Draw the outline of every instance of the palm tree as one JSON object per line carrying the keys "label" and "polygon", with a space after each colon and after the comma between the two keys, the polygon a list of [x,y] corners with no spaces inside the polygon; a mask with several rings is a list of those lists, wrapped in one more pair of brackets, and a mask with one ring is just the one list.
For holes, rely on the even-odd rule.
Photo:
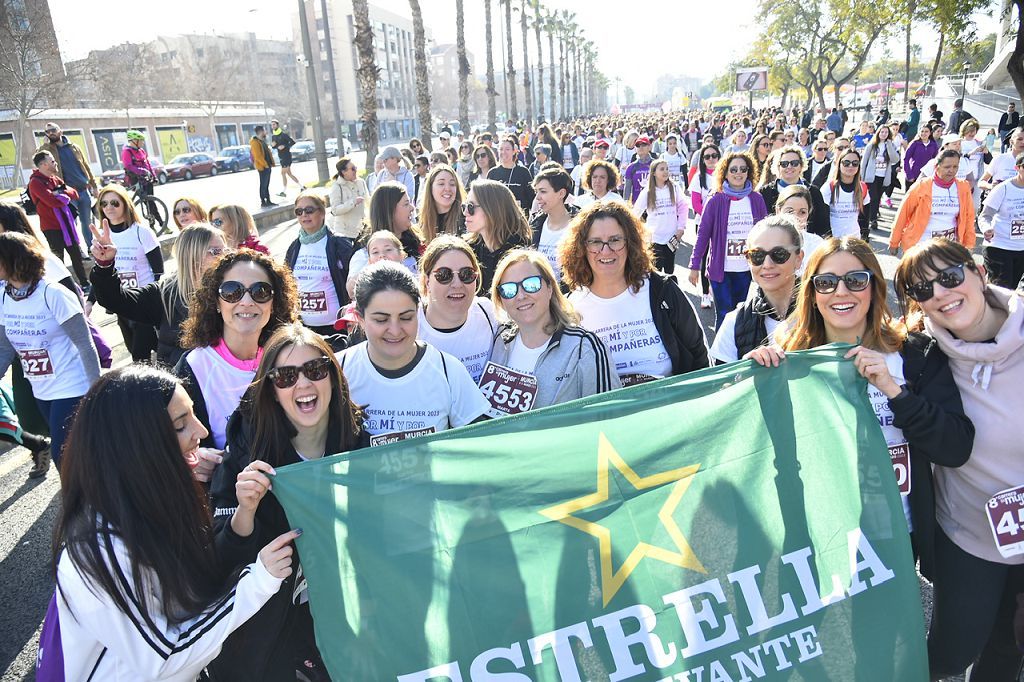
{"label": "palm tree", "polygon": [[421,9],[419,0],[410,0],[410,5],[414,29],[414,57],[415,61],[417,104],[419,111],[419,115],[422,143],[427,152],[432,151],[432,133],[431,100],[428,79],[428,73],[425,46],[425,34]]}
{"label": "palm tree", "polygon": [[567,109],[569,118],[575,116],[578,112],[578,103],[575,96],[576,90],[576,78],[577,56],[576,49],[578,30],[575,14],[563,9],[562,20],[564,37],[568,42],[566,46],[566,55],[568,59],[565,65],[567,78],[573,84],[570,91],[568,83],[566,93],[569,103]]}
{"label": "palm tree", "polygon": [[496,97],[497,93],[495,89],[494,69],[492,49],[492,23],[491,0],[484,0],[485,8],[486,65],[486,92],[488,99],[488,129],[492,134],[496,132],[495,120],[496,118]]}
{"label": "palm tree", "polygon": [[512,13],[511,0],[499,0],[499,2],[505,6],[505,17],[507,60],[506,81],[510,91],[510,97],[511,119],[515,121],[519,120],[518,111],[515,78],[515,72],[513,59],[511,15]]}
{"label": "palm tree", "polygon": [[555,12],[548,12],[545,16],[544,28],[548,35],[549,51],[549,67],[550,104],[549,117],[552,122],[557,119],[556,100],[555,62],[554,41],[555,34],[557,31],[557,18]]}
{"label": "palm tree", "polygon": [[457,32],[456,43],[459,68],[459,108],[460,126],[465,130],[469,125],[468,100],[468,81],[470,70],[466,48],[464,28],[464,0],[456,0],[456,26]]}
{"label": "palm tree", "polygon": [[380,71],[375,62],[374,33],[370,24],[367,0],[352,0],[354,22],[356,30],[354,43],[356,47],[359,65],[356,71],[360,88],[360,99],[362,128],[360,134],[370,167],[378,152],[377,85]]}
{"label": "palm tree", "polygon": [[523,56],[523,75],[525,118],[532,124],[535,120],[535,115],[531,88],[530,69],[528,55],[528,35],[527,16],[526,12],[527,8],[527,0],[520,0],[521,4],[519,9],[522,38]]}
{"label": "palm tree", "polygon": [[566,33],[568,26],[565,18],[567,14],[567,10],[561,10],[558,14],[555,28],[559,42],[559,81],[560,119],[564,120],[568,118],[568,111],[566,97],[566,76],[567,72],[566,55]]}
{"label": "palm tree", "polygon": [[533,25],[537,46],[538,55],[537,56],[538,72],[537,95],[538,114],[540,119],[544,119],[544,102],[543,91],[544,81],[543,53],[542,49],[543,45],[541,34],[544,24],[544,20],[542,16],[542,7],[539,0],[528,0],[534,11],[534,16]]}

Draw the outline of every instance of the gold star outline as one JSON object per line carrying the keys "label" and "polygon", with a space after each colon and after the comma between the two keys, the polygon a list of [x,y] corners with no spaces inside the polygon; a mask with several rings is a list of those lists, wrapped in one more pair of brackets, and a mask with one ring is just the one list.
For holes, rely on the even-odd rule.
{"label": "gold star outline", "polygon": [[[599,435],[597,478],[597,491],[540,511],[542,515],[596,537],[599,541],[603,602],[606,607],[639,563],[645,557],[703,573],[707,572],[692,550],[684,535],[674,519],[673,514],[699,468],[699,464],[675,469],[642,478],[627,464],[602,431]],[[638,491],[675,482],[672,491],[658,513],[658,517],[675,546],[672,550],[641,542],[635,546],[617,571],[612,568],[612,533],[607,527],[573,516],[573,514],[593,507],[609,499],[609,465],[613,466]]]}

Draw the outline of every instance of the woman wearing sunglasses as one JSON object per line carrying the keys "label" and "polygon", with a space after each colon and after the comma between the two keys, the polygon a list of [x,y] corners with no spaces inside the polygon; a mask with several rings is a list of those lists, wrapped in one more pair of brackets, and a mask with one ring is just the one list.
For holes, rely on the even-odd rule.
{"label": "woman wearing sunglasses", "polygon": [[988,279],[992,284],[1006,288],[1016,288],[1024,274],[1024,153],[1016,155],[1016,176],[998,184],[988,193],[979,221],[985,240],[984,249],[984,261]]}
{"label": "woman wearing sunglasses", "polygon": [[497,263],[510,249],[530,246],[532,238],[531,228],[514,197],[505,185],[492,180],[478,180],[473,185],[462,208],[465,216],[467,232],[466,239],[475,253],[481,269],[481,291],[489,291]]}
{"label": "woman wearing sunglasses", "polygon": [[182,197],[176,201],[172,210],[172,217],[179,230],[189,226],[197,222],[207,222],[209,218],[208,213],[196,199],[189,197]]}
{"label": "woman wearing sunglasses", "polygon": [[974,210],[971,185],[965,180],[958,180],[956,176],[961,160],[959,150],[945,149],[938,154],[934,177],[923,177],[909,189],[895,216],[889,244],[890,255],[896,255],[900,247],[906,251],[917,243],[938,237],[946,238],[972,249],[975,243]]}
{"label": "woman wearing sunglasses", "polygon": [[336,164],[336,174],[329,193],[329,202],[331,217],[331,228],[333,232],[353,242],[360,232],[366,215],[369,192],[365,181],[358,176],[358,168],[349,156],[343,156]]}
{"label": "woman wearing sunglasses", "polygon": [[183,379],[199,419],[208,427],[210,434],[202,442],[202,446],[224,449],[227,419],[237,407],[243,393],[253,379],[262,354],[262,346],[278,327],[295,321],[299,307],[296,283],[289,270],[268,256],[251,250],[242,250],[224,254],[204,273],[189,308],[189,314],[181,329],[181,345],[187,350],[175,367],[175,373]]}
{"label": "woman wearing sunglasses", "polygon": [[269,249],[260,243],[258,232],[251,214],[244,208],[238,205],[230,205],[226,204],[213,206],[210,211],[210,224],[222,232],[227,248],[232,250],[246,248],[258,251],[269,255]]}
{"label": "woman wearing sunglasses", "polygon": [[746,255],[753,280],[757,287],[755,295],[727,314],[715,337],[709,353],[716,363],[722,364],[738,360],[755,348],[770,343],[773,333],[794,310],[799,286],[798,270],[803,260],[802,239],[794,218],[786,215],[774,215],[764,219],[754,226],[748,237]]}
{"label": "woman wearing sunglasses", "polygon": [[466,425],[482,417],[488,410],[488,403],[459,359],[417,339],[420,292],[414,277],[403,267],[384,261],[368,267],[360,273],[355,286],[355,303],[357,316],[368,340],[345,350],[338,357],[356,404],[365,405],[365,429],[371,435],[371,445],[388,443]]}
{"label": "woman wearing sunglasses", "polygon": [[93,243],[91,250],[95,264],[90,274],[93,295],[97,302],[112,313],[139,324],[155,327],[157,331],[157,360],[166,366],[174,367],[184,352],[180,342],[181,327],[189,313],[189,308],[203,275],[227,249],[222,231],[203,223],[195,223],[181,231],[173,247],[177,270],[159,281],[140,287],[127,286],[119,276],[116,266],[117,248],[112,239],[108,225],[97,231],[93,225]]}
{"label": "woman wearing sunglasses", "polygon": [[478,382],[488,358],[491,342],[497,329],[494,307],[489,299],[477,296],[480,290],[480,269],[472,248],[461,238],[443,234],[432,241],[425,252],[421,264],[420,284],[424,299],[418,313],[418,338],[459,359],[469,372],[474,382]]}
{"label": "woman wearing sunglasses", "polygon": [[349,302],[346,284],[348,277],[348,266],[353,254],[352,244],[347,239],[330,231],[326,224],[327,206],[320,194],[305,189],[296,198],[294,211],[299,227],[299,234],[286,251],[285,262],[291,270],[298,287],[301,318],[304,324],[323,336],[334,335],[334,323],[338,316],[338,311]]}
{"label": "woman wearing sunglasses", "polygon": [[930,578],[938,571],[939,549],[935,525],[935,502],[933,497],[932,468],[960,467],[969,458],[975,430],[966,414],[946,355],[928,334],[910,333],[888,311],[884,274],[870,246],[860,239],[849,237],[830,240],[810,257],[794,313],[775,335],[776,346],[760,346],[744,356],[766,366],[778,366],[787,351],[805,350],[831,343],[847,343],[856,346],[845,354],[868,382],[868,395],[895,463],[894,471],[900,488],[904,512],[915,555],[920,558],[921,573]]}
{"label": "woman wearing sunglasses", "polygon": [[[291,529],[285,514],[271,490],[275,468],[349,451],[368,445],[361,428],[362,416],[350,397],[348,384],[328,344],[318,335],[299,324],[283,325],[268,339],[254,379],[228,423],[226,453],[212,480],[210,498],[221,561],[231,566],[243,566],[254,561],[260,548]],[[307,594],[296,595],[297,556],[292,557],[292,572],[265,606],[230,638],[210,668],[216,680],[275,680],[296,679],[296,670],[303,670],[308,679],[315,672],[325,673],[316,647]]]}
{"label": "woman wearing sunglasses", "polygon": [[695,310],[672,278],[653,269],[653,255],[642,224],[628,205],[621,202],[597,202],[578,215],[569,226],[570,233],[562,244],[560,256],[564,283],[572,290],[568,298],[582,318],[582,326],[597,335],[607,347],[623,385],[627,386],[685,373],[709,366],[705,337]]}
{"label": "woman wearing sunglasses", "polygon": [[829,214],[825,201],[820,190],[804,180],[804,175],[808,162],[799,147],[791,144],[777,150],[772,157],[773,173],[777,179],[760,187],[759,191],[769,212],[774,213],[779,193],[788,186],[803,184],[807,186],[812,202],[813,208],[810,220],[806,228],[808,232],[824,237],[830,236]]}
{"label": "woman wearing sunglasses", "polygon": [[838,152],[832,162],[828,180],[823,187],[823,197],[828,210],[832,236],[838,238],[849,237],[858,237],[867,242],[870,232],[865,203],[868,197],[868,187],[861,177],[861,152],[851,146]]}
{"label": "woman wearing sunglasses", "polygon": [[467,187],[471,187],[476,181],[487,179],[490,172],[497,164],[497,158],[493,150],[488,146],[481,144],[476,147],[473,151],[473,167]]}
{"label": "woman wearing sunglasses", "polygon": [[546,257],[534,250],[517,249],[508,253],[499,263],[491,293],[494,306],[502,312],[506,320],[493,340],[489,361],[535,378],[537,392],[530,409],[540,408],[620,388],[621,384],[604,344],[597,335],[579,326],[579,317],[563,294]]}
{"label": "woman wearing sunglasses", "polygon": [[[97,209],[101,224],[108,223],[112,243],[116,248],[115,266],[123,285],[130,288],[143,287],[159,280],[164,272],[164,260],[159,244],[152,230],[142,225],[128,194],[120,185],[111,184],[101,190],[97,198]],[[124,342],[134,361],[149,361],[151,353],[158,345],[155,329],[151,325],[135,322],[119,314],[117,320]]]}
{"label": "woman wearing sunglasses", "polygon": [[[713,190],[714,184],[715,171],[722,153],[718,145],[713,142],[706,142],[695,156],[696,160],[690,167],[689,189],[692,208],[696,219],[695,228],[699,230],[699,225],[705,205]],[[702,309],[710,309],[713,301],[711,294],[710,281],[707,277],[707,251],[705,251],[700,263],[701,301],[700,305]]]}
{"label": "woman wearing sunglasses", "polygon": [[720,325],[726,313],[747,298],[751,277],[743,254],[746,250],[745,240],[752,226],[768,214],[763,197],[753,190],[752,174],[756,165],[750,155],[745,153],[729,153],[717,164],[712,195],[704,206],[697,232],[697,238],[691,255],[689,282],[696,286],[704,257],[708,255],[706,271],[714,297],[716,309],[716,328]]}
{"label": "woman wearing sunglasses", "polygon": [[973,663],[972,679],[1007,680],[1016,677],[1022,655],[1014,639],[1013,617],[1024,576],[1024,557],[1014,546],[1019,518],[1013,505],[993,515],[987,511],[995,495],[1024,484],[1024,460],[1021,456],[1019,421],[1024,405],[1020,388],[1024,381],[1024,306],[1019,295],[988,283],[967,248],[947,240],[928,240],[906,251],[893,279],[910,326],[922,326],[948,358],[966,413],[976,428],[973,447],[962,466],[935,466],[935,515],[938,525],[935,537],[934,608],[928,641],[929,665],[934,679],[957,675]]}
{"label": "woman wearing sunglasses", "polygon": [[221,649],[230,634],[264,607],[292,571],[293,541],[301,531],[289,531],[258,546],[237,569],[227,573],[219,555],[205,493],[194,482],[191,470],[197,444],[208,431],[197,419],[186,391],[174,375],[147,365],[131,365],[106,374],[97,381],[81,401],[65,454],[63,489],[54,547],[57,587],[42,631],[37,672],[38,680],[195,680]]}
{"label": "woman wearing sunglasses", "polygon": [[[50,452],[53,462],[59,469],[61,451],[72,416],[81,398],[99,375],[99,361],[79,297],[55,281],[45,277],[45,251],[39,240],[26,234],[6,232],[0,235],[0,279],[5,287],[0,292],[0,375],[5,374],[13,362],[19,361],[28,380],[40,412],[51,435]],[[36,457],[36,465],[44,474],[49,465]]]}

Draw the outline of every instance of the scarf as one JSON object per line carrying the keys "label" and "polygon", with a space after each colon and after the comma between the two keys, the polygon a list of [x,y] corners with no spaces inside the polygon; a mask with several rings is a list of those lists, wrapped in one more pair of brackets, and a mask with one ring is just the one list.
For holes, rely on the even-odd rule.
{"label": "scarf", "polygon": [[748,180],[743,188],[739,190],[735,190],[727,183],[723,183],[722,192],[733,200],[737,200],[748,197],[753,190],[752,182]]}
{"label": "scarf", "polygon": [[16,288],[8,281],[6,285],[6,293],[15,301],[22,301],[31,295],[36,289],[40,280],[35,281],[30,283],[21,288]]}
{"label": "scarf", "polygon": [[318,231],[312,234],[308,234],[303,229],[298,236],[300,244],[306,245],[316,243],[327,236],[328,229],[325,223]]}
{"label": "scarf", "polygon": [[949,189],[955,182],[955,177],[951,180],[947,182],[942,180],[936,174],[933,179],[934,184],[944,189]]}

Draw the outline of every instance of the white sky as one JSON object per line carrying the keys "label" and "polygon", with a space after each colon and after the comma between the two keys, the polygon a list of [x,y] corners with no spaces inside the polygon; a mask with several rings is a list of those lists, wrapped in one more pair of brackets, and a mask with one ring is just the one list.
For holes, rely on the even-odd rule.
{"label": "white sky", "polygon": [[[740,57],[757,33],[757,27],[743,17],[753,17],[757,0],[729,0],[726,12],[720,2],[667,2],[663,0],[630,0],[626,12],[622,0],[545,0],[546,7],[573,11],[584,35],[599,45],[599,69],[611,78],[621,77],[623,86],[632,85],[640,101],[653,90],[655,81],[660,74],[686,75],[708,80],[720,73],[732,59]],[[291,39],[291,17],[297,12],[298,0],[175,0],[171,3],[147,3],[128,10],[123,0],[48,0],[64,59],[79,59],[93,49],[102,49],[121,42],[143,42],[160,35],[254,31],[260,37]],[[439,44],[455,41],[455,0],[421,0],[425,26]],[[485,67],[484,10],[482,0],[464,0],[467,43],[482,80]],[[501,49],[504,39],[499,33],[498,0],[492,0],[495,71],[503,71]],[[407,0],[375,0],[371,3],[401,15],[409,15]],[[521,34],[516,16],[513,12],[513,42],[517,72],[520,67]],[[996,20],[979,17],[979,35],[995,29]],[[917,41],[925,46],[925,57],[935,44],[919,34]],[[530,54],[535,58],[535,39],[530,31]],[[639,16],[653,19],[645,24],[633,23]],[[902,49],[897,43],[893,50],[898,56]],[[545,62],[548,42],[544,36]]]}

